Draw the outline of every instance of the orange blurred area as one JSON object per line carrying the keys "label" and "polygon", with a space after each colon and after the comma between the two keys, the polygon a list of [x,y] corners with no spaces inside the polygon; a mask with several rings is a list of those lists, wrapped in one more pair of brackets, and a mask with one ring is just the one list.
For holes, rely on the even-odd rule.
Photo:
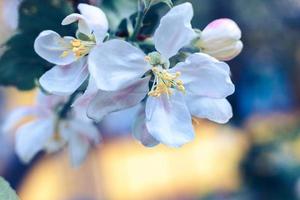
{"label": "orange blurred area", "polygon": [[[86,162],[78,169],[72,169],[66,151],[55,155],[47,155],[34,166],[27,175],[19,190],[19,194],[22,200],[62,200],[82,197],[96,199],[124,200],[147,199],[169,199],[173,197],[183,195],[183,196],[194,195],[200,196],[215,191],[234,191],[239,189],[241,180],[239,172],[239,165],[240,161],[246,152],[248,145],[245,137],[241,130],[226,126],[221,126],[205,121],[196,121],[195,126],[197,136],[194,142],[188,144],[181,148],[169,148],[162,145],[154,148],[146,148],[132,138],[122,138],[104,143],[90,154]],[[8,97],[7,107],[11,109],[20,105],[28,105],[32,104],[34,100],[35,92],[19,92],[13,89],[10,89],[6,91]]]}
{"label": "orange blurred area", "polygon": [[[216,190],[235,191],[240,185],[239,162],[243,156],[247,148],[247,144],[245,138],[239,131],[231,128],[224,128],[203,122],[196,127],[197,131],[197,138],[194,142],[179,149],[173,149],[161,146],[154,148],[145,148],[132,139],[122,139],[105,144],[91,153],[88,159],[80,169],[71,169],[66,152],[60,155],[48,156],[43,159],[35,166],[32,169],[25,179],[19,192],[22,200],[41,200],[66,199],[80,197],[99,199],[101,197],[105,199],[116,200],[153,199],[169,199],[179,195],[204,195]],[[35,190],[38,184],[39,190]]]}

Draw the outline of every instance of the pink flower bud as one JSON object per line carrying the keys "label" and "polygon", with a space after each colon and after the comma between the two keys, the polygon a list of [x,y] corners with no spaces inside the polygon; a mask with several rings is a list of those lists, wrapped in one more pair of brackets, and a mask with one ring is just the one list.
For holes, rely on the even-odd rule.
{"label": "pink flower bud", "polygon": [[201,49],[202,52],[210,55],[218,59],[223,61],[227,61],[232,59],[238,55],[241,51],[243,47],[243,43],[241,41],[241,31],[237,24],[233,20],[224,18],[225,19],[218,19],[208,24],[205,28],[201,33],[198,41],[196,41],[196,46]]}

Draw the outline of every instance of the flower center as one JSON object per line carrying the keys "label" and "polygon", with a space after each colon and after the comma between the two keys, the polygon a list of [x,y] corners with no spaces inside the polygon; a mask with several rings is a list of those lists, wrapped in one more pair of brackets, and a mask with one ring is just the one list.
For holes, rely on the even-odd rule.
{"label": "flower center", "polygon": [[61,57],[65,57],[69,55],[70,52],[73,52],[76,58],[79,58],[84,56],[88,54],[93,46],[95,46],[95,42],[91,41],[83,41],[78,39],[74,39],[70,41],[70,44],[67,50],[63,51],[63,54],[62,52]]}
{"label": "flower center", "polygon": [[172,89],[176,89],[182,92],[185,92],[184,84],[183,81],[179,80],[179,78],[181,74],[180,72],[170,73],[168,69],[169,69],[170,62],[162,57],[160,53],[156,52],[153,52],[148,54],[145,58],[145,59],[152,67],[152,72],[154,76],[154,79],[152,87],[149,93],[148,94],[149,96],[158,97],[162,95],[163,94],[167,94],[169,97],[172,93]]}
{"label": "flower center", "polygon": [[159,67],[154,67],[153,66],[152,71],[154,75],[155,76],[153,85],[150,92],[148,94],[149,96],[158,97],[162,95],[163,94],[167,94],[169,97],[172,93],[171,87],[172,88],[176,89],[182,92],[185,92],[185,89],[183,83],[179,78],[181,74],[180,72],[177,72],[173,74],[164,69],[160,69]]}

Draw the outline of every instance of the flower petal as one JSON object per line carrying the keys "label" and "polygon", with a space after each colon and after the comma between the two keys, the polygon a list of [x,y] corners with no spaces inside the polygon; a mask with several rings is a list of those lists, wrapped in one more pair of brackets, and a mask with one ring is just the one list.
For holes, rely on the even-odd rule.
{"label": "flower petal", "polygon": [[144,146],[149,147],[153,147],[159,144],[159,140],[158,142],[149,132],[146,126],[146,119],[145,108],[146,107],[142,106],[139,112],[135,122],[133,126],[132,133],[135,138],[136,139],[140,141]]}
{"label": "flower petal", "polygon": [[86,35],[90,35],[92,32],[91,28],[88,23],[86,18],[82,15],[77,13],[73,13],[64,18],[61,24],[64,25],[68,25],[78,21],[78,28],[79,32],[80,32]]}
{"label": "flower petal", "polygon": [[46,120],[41,120],[30,122],[24,125],[17,130],[16,137],[16,152],[17,154],[23,162],[28,163],[39,151],[43,150],[44,147],[46,143],[52,135],[54,131],[54,126],[53,121],[52,119],[48,119]]}
{"label": "flower petal", "polygon": [[[39,109],[43,108],[44,110],[42,114],[44,113],[45,115],[43,116],[47,117],[54,111],[58,104],[59,104],[63,103],[67,101],[68,97],[65,96],[51,95],[45,93],[40,90],[39,89],[36,99],[36,106]],[[47,114],[49,115],[46,115]]]}
{"label": "flower petal", "polygon": [[66,37],[62,38],[59,34],[53,31],[48,30],[40,33],[38,37],[36,39],[34,43],[34,49],[37,54],[44,59],[51,63],[53,63],[57,65],[67,65],[77,60],[77,59],[73,53],[69,53],[68,55],[64,56],[62,56],[63,52],[68,50],[69,47],[70,49],[70,41],[75,38],[70,37]]}
{"label": "flower petal", "polygon": [[94,48],[90,54],[88,60],[89,70],[96,82],[97,87],[102,90],[109,91],[113,91],[121,89],[129,86],[143,75],[150,67],[145,60],[145,54],[139,49],[124,41],[115,39],[104,43]]}
{"label": "flower petal", "polygon": [[214,58],[205,54],[201,53],[198,53],[190,55],[185,62],[179,63],[169,71],[174,72],[178,71],[181,72],[181,76],[179,78],[184,82],[184,86],[187,92],[188,93],[196,95],[201,96],[216,98],[224,98],[232,94],[235,89],[233,84],[230,78],[230,72],[229,67],[226,63],[218,61]]}
{"label": "flower petal", "polygon": [[4,133],[8,133],[14,128],[15,128],[22,119],[27,116],[34,115],[38,112],[37,111],[34,107],[21,107],[19,108],[18,108],[9,113],[9,114],[6,118],[2,125],[1,129]]}
{"label": "flower petal", "polygon": [[69,128],[72,132],[69,139],[69,149],[71,161],[73,166],[76,167],[80,166],[80,164],[84,161],[86,157],[91,144],[98,144],[100,141],[100,135],[97,129],[92,123],[91,121],[89,122],[78,120],[73,120],[69,122]]}
{"label": "flower petal", "polygon": [[192,39],[196,37],[196,32],[192,29],[191,22],[193,15],[193,8],[191,4],[187,2],[174,7],[161,19],[160,24],[156,30],[154,36],[154,41],[156,49],[167,59],[173,56],[184,46],[190,43]]}
{"label": "flower petal", "polygon": [[105,37],[108,30],[109,24],[108,26],[108,21],[105,14],[100,8],[86,4],[85,4],[82,3],[78,5],[78,8],[81,13],[87,21],[92,30],[94,35],[95,35],[97,42],[98,43],[103,41]]}
{"label": "flower petal", "polygon": [[189,96],[191,97],[186,98],[187,100],[187,104],[189,108],[192,115],[199,118],[206,118],[212,121],[219,123],[226,123],[231,119],[233,115],[232,112],[232,108],[229,102],[225,99],[216,99],[204,97]]}
{"label": "flower petal", "polygon": [[146,105],[146,126],[150,134],[157,140],[166,145],[174,147],[179,147],[188,142],[194,139],[194,130],[192,124],[192,119],[187,106],[186,106],[183,95],[182,93],[175,91],[169,98],[167,95],[162,95],[159,97],[148,97]]}
{"label": "flower petal", "polygon": [[205,45],[209,46],[210,44],[208,43],[212,43],[215,45],[221,44],[227,41],[234,40],[240,40],[241,38],[241,31],[237,24],[233,21],[233,20],[225,18],[221,18],[223,19],[219,19],[215,20],[209,24],[205,27],[201,34],[201,37]]}
{"label": "flower petal", "polygon": [[76,99],[72,105],[72,107],[79,107],[83,110],[87,110],[87,108],[90,103],[92,99],[94,99],[97,94],[98,89],[95,83],[95,81],[91,76],[89,79],[89,83],[87,87],[87,88],[83,94]]}
{"label": "flower petal", "polygon": [[89,106],[87,111],[87,115],[92,119],[96,120],[98,122],[102,120],[104,116],[112,112],[119,111],[119,110],[131,107],[139,103],[144,99],[147,94],[149,90],[148,86],[150,78],[151,77],[147,77],[137,81],[131,85],[124,89],[117,91],[107,92],[109,91],[99,91],[97,95],[91,102]]}
{"label": "flower petal", "polygon": [[93,124],[92,120],[87,121],[79,119],[74,119],[70,121],[70,126],[73,131],[88,139],[91,142],[89,143],[97,144],[100,142],[101,138],[100,132],[98,131],[97,127]]}
{"label": "flower petal", "polygon": [[74,135],[70,138],[69,143],[69,151],[71,162],[73,167],[79,167],[86,158],[90,147],[90,144],[87,138],[85,138],[80,135]]}
{"label": "flower petal", "polygon": [[89,74],[87,65],[85,59],[81,59],[69,65],[63,66],[56,66],[51,69],[44,74],[39,80],[40,83],[43,88],[47,91],[52,94],[59,95],[69,95],[71,94],[78,89],[87,78]]}
{"label": "flower petal", "polygon": [[237,41],[229,44],[227,43],[226,45],[217,47],[214,47],[210,49],[208,48],[203,50],[202,52],[210,55],[222,61],[227,61],[231,60],[237,56],[238,55],[239,55],[243,48],[243,44],[241,41]]}

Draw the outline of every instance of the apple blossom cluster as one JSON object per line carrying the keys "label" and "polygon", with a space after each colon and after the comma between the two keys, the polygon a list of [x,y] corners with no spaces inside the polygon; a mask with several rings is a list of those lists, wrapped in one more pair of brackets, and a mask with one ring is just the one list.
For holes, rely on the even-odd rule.
{"label": "apple blossom cluster", "polygon": [[[122,38],[112,34],[105,14],[100,8],[85,4],[79,4],[78,9],[81,14],[75,13],[71,14],[62,21],[62,25],[78,23],[78,29],[75,36],[61,36],[56,32],[49,30],[43,31],[36,39],[34,46],[36,53],[42,58],[55,65],[40,78],[39,82],[42,89],[39,93],[36,106],[28,108],[22,108],[12,113],[6,124],[8,130],[16,125],[16,120],[28,115],[33,115],[37,118],[17,129],[16,144],[17,154],[26,162],[30,161],[36,153],[42,150],[49,152],[54,152],[67,145],[69,149],[72,163],[77,166],[83,161],[91,145],[99,144],[100,135],[95,125],[110,113],[132,107],[139,104],[141,106],[132,129],[132,135],[145,146],[151,147],[160,143],[173,147],[179,147],[194,139],[194,131],[191,118],[204,118],[219,123],[227,123],[232,116],[232,109],[230,104],[225,98],[234,93],[235,87],[231,80],[230,67],[223,61],[229,61],[238,55],[244,46],[241,40],[241,31],[235,22],[229,19],[219,19],[212,22],[201,31],[192,27],[193,8],[191,3],[184,3],[173,7],[163,16],[153,36],[145,39],[153,45],[153,51],[149,52],[143,48],[142,42],[131,35],[127,38]],[[140,28],[138,23],[135,32]]]}

